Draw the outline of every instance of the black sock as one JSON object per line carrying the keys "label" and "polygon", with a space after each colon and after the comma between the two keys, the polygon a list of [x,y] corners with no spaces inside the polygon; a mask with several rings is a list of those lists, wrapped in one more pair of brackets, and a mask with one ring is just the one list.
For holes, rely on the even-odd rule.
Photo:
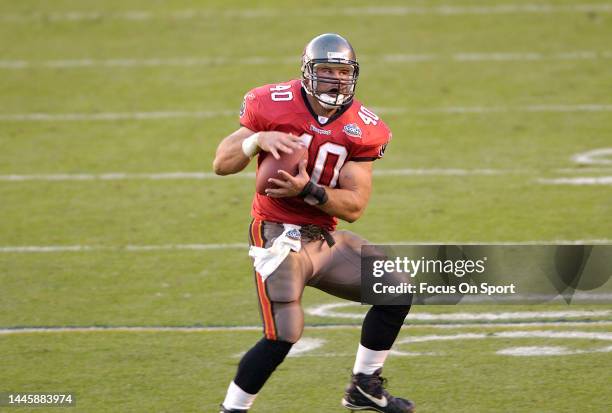
{"label": "black sock", "polygon": [[266,381],[274,371],[278,365],[280,365],[290,350],[293,344],[288,342],[271,340],[263,338],[244,355],[239,364],[237,373],[233,381],[244,391],[250,394],[257,394],[263,386]]}
{"label": "black sock", "polygon": [[406,305],[382,306],[373,305],[366,315],[363,324],[361,338],[361,344],[365,347],[374,351],[389,350],[392,346],[411,307]]}

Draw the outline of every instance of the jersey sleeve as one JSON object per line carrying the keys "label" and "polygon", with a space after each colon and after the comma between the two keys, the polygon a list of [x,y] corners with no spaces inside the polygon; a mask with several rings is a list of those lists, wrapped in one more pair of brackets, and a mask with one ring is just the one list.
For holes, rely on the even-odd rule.
{"label": "jersey sleeve", "polygon": [[392,135],[389,129],[385,127],[378,130],[374,136],[370,136],[362,142],[356,143],[353,148],[349,160],[357,162],[367,162],[374,161],[383,157],[388,144],[392,138]]}
{"label": "jersey sleeve", "polygon": [[262,112],[261,96],[258,96],[256,88],[245,94],[240,110],[240,125],[256,132],[262,131],[266,130],[266,123]]}

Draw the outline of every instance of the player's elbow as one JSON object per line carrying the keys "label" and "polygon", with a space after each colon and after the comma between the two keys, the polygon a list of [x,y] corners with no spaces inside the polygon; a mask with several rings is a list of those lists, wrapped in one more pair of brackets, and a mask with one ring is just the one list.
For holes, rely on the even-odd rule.
{"label": "player's elbow", "polygon": [[353,214],[349,214],[344,217],[344,220],[349,223],[352,223],[356,221],[359,217]]}
{"label": "player's elbow", "polygon": [[238,172],[244,168],[244,165],[239,165],[231,158],[221,155],[217,155],[213,162],[213,170],[215,174],[222,176],[233,174]]}
{"label": "player's elbow", "polygon": [[247,157],[241,152],[237,154],[222,150],[218,150],[212,164],[214,173],[221,176],[239,173],[249,164],[250,158]]}
{"label": "player's elbow", "polygon": [[360,206],[356,206],[356,207],[346,212],[345,216],[343,218],[346,222],[352,223],[356,221],[362,216],[365,209],[365,208]]}
{"label": "player's elbow", "polygon": [[345,219],[348,223],[352,223],[356,221],[361,217],[361,213],[354,213],[347,215]]}
{"label": "player's elbow", "polygon": [[223,163],[218,157],[214,159],[213,164],[213,170],[216,175],[224,176],[229,174],[228,170],[224,167]]}

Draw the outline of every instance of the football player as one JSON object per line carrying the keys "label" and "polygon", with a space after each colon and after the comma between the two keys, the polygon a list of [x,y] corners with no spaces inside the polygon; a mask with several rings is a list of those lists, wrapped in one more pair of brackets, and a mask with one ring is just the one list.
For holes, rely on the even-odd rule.
{"label": "football player", "polygon": [[[391,136],[390,130],[378,116],[354,98],[360,68],[354,50],[348,41],[339,34],[318,35],[306,45],[302,55],[301,79],[258,87],[245,94],[240,113],[240,128],[223,140],[218,147],[213,165],[215,172],[221,176],[242,171],[256,154],[258,166],[266,156],[278,158],[280,153],[291,153],[306,144],[308,148],[308,159],[301,162],[295,177],[283,170],[264,195],[255,193],[251,213],[253,218],[249,230],[251,249],[249,253],[254,259],[256,285],[263,322],[264,337],[243,356],[221,406],[221,412],[247,412],[264,384],[301,336],[304,322],[301,300],[304,287],[308,285],[344,299],[360,302],[360,247],[368,241],[349,231],[336,231],[337,218],[350,222],[357,220],[365,210],[370,195],[373,162],[382,157]],[[390,395],[383,386],[381,369],[411,306],[375,306],[366,313],[350,382],[342,399],[342,405],[352,410],[370,410],[395,413],[414,412],[412,401]]]}

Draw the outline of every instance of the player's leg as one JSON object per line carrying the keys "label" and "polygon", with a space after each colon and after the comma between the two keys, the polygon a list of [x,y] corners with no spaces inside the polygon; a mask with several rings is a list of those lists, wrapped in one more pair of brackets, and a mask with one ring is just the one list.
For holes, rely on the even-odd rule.
{"label": "player's leg", "polygon": [[[266,381],[285,358],[293,345],[301,336],[304,324],[303,313],[300,302],[307,274],[311,267],[303,254],[291,253],[265,281],[256,271],[255,276],[260,309],[264,326],[264,337],[259,341],[242,357],[235,376],[227,391],[226,397],[222,404],[222,412],[244,412],[248,410]],[[270,247],[271,242],[284,231],[282,225],[254,221],[251,228],[252,245]]]}
{"label": "player's leg", "polygon": [[367,406],[380,412],[405,413],[413,413],[415,408],[414,403],[406,399],[392,396],[383,388],[384,380],[381,376],[383,366],[394,342],[409,311],[410,306],[384,306],[374,305],[369,310],[363,322],[360,342],[357,352],[350,383],[345,392],[342,404],[352,410],[362,410]]}
{"label": "player's leg", "polygon": [[[357,410],[372,408],[382,412],[412,412],[415,406],[407,400],[393,397],[383,388],[380,373],[384,363],[410,309],[410,305],[392,306],[373,305],[369,310],[365,317],[362,327],[361,337],[354,366],[352,379],[343,400],[345,407]],[[308,284],[336,296],[354,301],[360,301],[361,291],[361,248],[367,241],[356,234],[346,231],[338,231],[333,234],[336,244],[331,249],[322,243],[312,245],[307,250],[313,263],[313,277]]]}

